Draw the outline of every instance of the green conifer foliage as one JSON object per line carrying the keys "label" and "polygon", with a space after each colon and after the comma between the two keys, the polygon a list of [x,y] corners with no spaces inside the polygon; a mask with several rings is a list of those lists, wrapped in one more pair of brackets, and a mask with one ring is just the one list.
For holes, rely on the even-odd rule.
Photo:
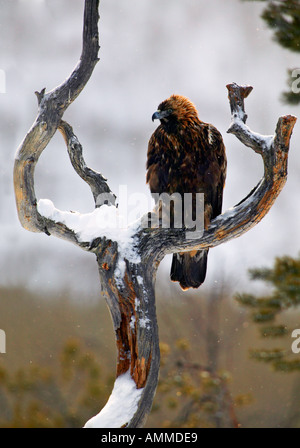
{"label": "green conifer foliage", "polygon": [[[274,32],[274,40],[283,47],[293,52],[300,52],[300,4],[299,0],[242,0],[245,1],[261,1],[265,2],[266,6],[262,13],[261,17]],[[287,104],[296,105],[300,103],[300,84],[299,80],[300,74],[300,63],[298,68],[288,69],[288,79],[287,83],[289,87],[288,91],[282,93],[281,100]]]}
{"label": "green conifer foliage", "polygon": [[[276,258],[272,268],[263,268],[250,270],[250,275],[252,280],[261,280],[271,286],[271,291],[268,295],[259,297],[247,293],[236,295],[236,300],[242,305],[251,311],[251,318],[254,323],[259,325],[261,336],[267,341],[270,348],[253,349],[249,352],[253,359],[271,364],[275,370],[288,372],[298,370],[300,370],[300,356],[293,352],[292,347],[293,338],[291,338],[292,332],[295,328],[288,328],[284,322],[278,323],[279,319],[284,320],[287,313],[300,305],[300,254],[297,259],[289,256],[285,256]],[[268,342],[272,339],[280,340],[285,347],[272,347],[273,345]],[[298,327],[300,330],[300,321]],[[285,340],[282,339],[286,336]]]}

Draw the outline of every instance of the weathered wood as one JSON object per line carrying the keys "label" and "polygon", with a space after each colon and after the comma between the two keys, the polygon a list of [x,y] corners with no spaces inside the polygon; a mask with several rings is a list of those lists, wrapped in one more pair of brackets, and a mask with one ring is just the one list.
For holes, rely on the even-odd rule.
{"label": "weathered wood", "polygon": [[[155,284],[156,272],[160,262],[166,254],[178,251],[211,248],[243,234],[259,222],[270,209],[286,181],[289,144],[292,130],[297,118],[290,116],[280,117],[274,136],[263,136],[251,131],[246,124],[244,101],[251,91],[252,86],[227,85],[231,112],[231,124],[227,132],[234,134],[242,143],[261,155],[264,165],[264,176],[256,187],[236,206],[214,219],[204,233],[196,237],[181,229],[146,228],[147,216],[127,229],[129,237],[125,249],[120,235],[102,231],[91,240],[84,237],[70,225],[62,212],[56,210],[56,215],[39,213],[34,187],[34,170],[40,156],[58,128],[65,140],[72,165],[81,178],[89,185],[95,201],[95,206],[101,210],[106,198],[112,210],[118,211],[113,204],[115,198],[104,177],[86,166],[82,153],[82,147],[71,126],[62,120],[63,113],[81,91],[91,75],[98,58],[98,0],[85,0],[83,47],[80,62],[67,80],[48,94],[44,90],[37,94],[39,106],[38,116],[19,149],[14,165],[14,179],[16,202],[21,224],[30,231],[42,232],[63,238],[96,255],[102,291],[110,311],[116,336],[117,354],[116,378],[120,378],[122,374],[129,372],[137,390],[141,390],[136,408],[122,425],[128,427],[141,427],[150,411],[157,386],[159,370],[159,343],[155,304]],[[101,416],[90,425],[101,425]]]}
{"label": "weathered wood", "polygon": [[71,126],[62,119],[58,127],[65,141],[72,166],[77,173],[89,186],[93,195],[96,207],[100,206],[105,202],[99,199],[106,199],[106,202],[114,206],[116,197],[111,191],[104,177],[99,173],[86,166],[82,153],[82,147]]}
{"label": "weathered wood", "polygon": [[48,93],[43,89],[40,93],[36,92],[38,99],[38,116],[20,146],[15,159],[14,170],[14,185],[16,202],[19,218],[25,229],[35,232],[43,232],[64,238],[74,243],[78,242],[73,232],[66,228],[54,222],[50,222],[38,213],[34,187],[34,172],[36,164],[41,154],[46,147],[56,131],[67,108],[77,97],[89,79],[98,60],[98,53],[99,47],[98,38],[99,0],[86,0],[85,4],[82,54],[78,63],[69,77],[60,85]]}
{"label": "weathered wood", "polygon": [[117,364],[116,377],[129,371],[138,388],[143,388],[143,392],[138,409],[127,426],[132,427],[138,427],[142,426],[151,408],[157,385],[158,379],[160,358],[158,329],[155,306],[155,292],[154,287],[155,269],[151,260],[140,263],[133,263],[125,258],[125,270],[122,276],[116,276],[116,266],[120,256],[114,243],[108,242],[97,249],[97,256],[102,290],[111,313],[116,336],[117,352]]}

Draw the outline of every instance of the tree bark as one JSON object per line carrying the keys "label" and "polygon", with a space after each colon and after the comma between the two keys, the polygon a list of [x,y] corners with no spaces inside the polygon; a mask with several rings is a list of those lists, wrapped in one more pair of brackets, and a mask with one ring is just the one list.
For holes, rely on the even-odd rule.
{"label": "tree bark", "polygon": [[[85,0],[83,48],[80,60],[68,80],[47,94],[43,89],[38,95],[38,116],[21,145],[16,156],[14,170],[14,183],[17,208],[20,222],[28,231],[41,232],[63,238],[96,255],[102,290],[111,314],[116,338],[117,354],[116,379],[128,371],[137,391],[141,391],[129,417],[117,423],[121,426],[141,427],[150,412],[158,381],[160,353],[155,304],[155,284],[156,272],[160,262],[166,254],[186,250],[211,248],[237,237],[249,230],[267,214],[286,181],[289,144],[292,130],[297,118],[289,115],[279,118],[274,136],[262,136],[251,131],[246,124],[244,101],[253,87],[233,84],[227,86],[232,120],[228,132],[234,134],[242,143],[261,155],[264,165],[264,176],[256,187],[238,204],[213,220],[201,236],[194,238],[183,229],[146,228],[144,224],[147,219],[146,215],[127,229],[130,236],[124,250],[121,239],[101,232],[92,239],[83,237],[84,233],[70,225],[71,213],[51,209],[48,213],[37,203],[34,186],[34,170],[40,156],[58,128],[66,143],[71,162],[75,170],[90,187],[95,201],[95,207],[102,210],[104,203],[115,210],[115,197],[103,176],[87,167],[82,155],[82,148],[70,125],[62,120],[64,112],[82,90],[90,77],[98,60],[98,0]],[[101,413],[86,426],[100,426],[102,421]],[[97,201],[104,196],[106,201]]]}
{"label": "tree bark", "polygon": [[77,97],[89,79],[98,60],[99,42],[98,34],[99,0],[87,0],[85,4],[82,54],[78,63],[69,77],[58,87],[47,93],[45,88],[39,92],[35,92],[37,96],[39,109],[37,118],[19,148],[15,159],[14,172],[14,182],[17,208],[20,221],[25,229],[35,232],[43,232],[56,235],[76,243],[74,233],[63,226],[54,225],[38,213],[34,187],[34,172],[36,164],[41,154],[55,133],[67,108]]}

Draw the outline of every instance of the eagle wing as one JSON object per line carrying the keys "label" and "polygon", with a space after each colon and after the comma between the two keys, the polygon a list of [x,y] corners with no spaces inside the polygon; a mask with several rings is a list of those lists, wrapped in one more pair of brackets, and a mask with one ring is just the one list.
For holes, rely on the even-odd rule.
{"label": "eagle wing", "polygon": [[211,220],[221,213],[222,206],[223,190],[225,182],[227,161],[226,161],[225,148],[222,137],[219,131],[212,125],[201,122],[192,128],[186,129],[183,133],[167,134],[164,130],[162,126],[158,127],[149,140],[147,159],[147,175],[146,179],[152,193],[167,193],[171,194],[177,192],[181,194],[186,193],[204,193],[205,206],[211,206]]}
{"label": "eagle wing", "polygon": [[[204,193],[204,226],[208,226],[211,220],[221,213],[227,163],[224,144],[220,132],[212,125],[199,121],[183,130],[172,133],[167,133],[161,124],[152,135],[149,141],[147,159],[147,175],[146,179],[152,193]],[[179,282],[182,289],[197,288],[204,282],[206,274],[208,250],[179,253],[173,254],[171,270],[171,280]]]}

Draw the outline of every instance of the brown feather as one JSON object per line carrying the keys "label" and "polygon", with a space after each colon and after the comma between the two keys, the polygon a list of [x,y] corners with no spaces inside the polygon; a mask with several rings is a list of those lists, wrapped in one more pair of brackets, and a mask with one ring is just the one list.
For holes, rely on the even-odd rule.
{"label": "brown feather", "polygon": [[[197,111],[193,103],[183,96],[173,95],[158,106],[160,113],[165,112],[160,124],[149,139],[147,158],[147,174],[146,179],[152,193],[193,193],[204,193],[205,215],[205,229],[209,225],[210,221],[221,213],[223,192],[226,174],[226,161],[225,148],[222,137],[218,130],[212,125],[199,120]],[[179,281],[183,289],[191,287],[198,287],[204,280],[206,271],[207,251],[194,251],[180,256],[174,254],[171,272],[172,280]],[[199,267],[200,272],[196,272]]]}

